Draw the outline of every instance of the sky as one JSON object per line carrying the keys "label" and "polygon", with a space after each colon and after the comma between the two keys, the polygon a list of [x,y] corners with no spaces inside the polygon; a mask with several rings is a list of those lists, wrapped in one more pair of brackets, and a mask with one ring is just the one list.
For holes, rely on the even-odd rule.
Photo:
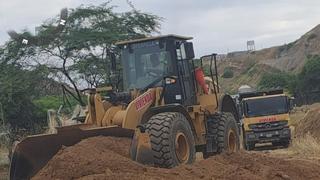
{"label": "sky", "polygon": [[[215,52],[216,53],[225,53],[236,51],[247,50],[246,42],[249,40],[255,40],[256,49],[265,48],[292,42],[320,23],[320,0],[217,0],[131,0],[135,7],[139,10],[157,15],[163,18],[161,25],[161,34],[176,34],[194,37],[193,41],[196,54],[197,57]],[[0,45],[10,38],[6,32],[12,29],[19,31],[26,29],[33,31],[35,27],[45,20],[58,14],[63,7],[73,8],[82,4],[86,5],[91,4],[96,5],[107,1],[105,0],[0,0]],[[118,6],[115,10],[121,12],[130,9],[125,0],[113,0],[112,4]]]}

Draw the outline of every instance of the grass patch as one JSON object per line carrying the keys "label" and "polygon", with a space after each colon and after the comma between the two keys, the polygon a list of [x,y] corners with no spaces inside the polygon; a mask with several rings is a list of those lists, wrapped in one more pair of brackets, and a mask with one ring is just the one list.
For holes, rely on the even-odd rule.
{"label": "grass patch", "polygon": [[320,153],[320,144],[319,140],[315,138],[309,134],[307,134],[303,137],[295,138],[292,143],[290,148],[288,149],[291,151],[295,154],[304,156],[309,157],[313,156],[313,157],[317,156],[318,157]]}

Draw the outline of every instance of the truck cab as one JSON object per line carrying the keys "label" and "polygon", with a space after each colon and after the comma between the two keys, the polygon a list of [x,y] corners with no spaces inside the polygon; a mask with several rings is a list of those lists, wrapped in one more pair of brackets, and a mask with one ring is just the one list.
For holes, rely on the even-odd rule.
{"label": "truck cab", "polygon": [[282,146],[287,147],[290,143],[291,138],[290,121],[289,113],[290,109],[290,98],[282,92],[284,90],[274,90],[270,91],[250,92],[239,94],[239,98],[240,108],[239,112],[242,119],[243,140],[245,149],[250,150],[254,149],[257,143],[272,143],[273,146]]}

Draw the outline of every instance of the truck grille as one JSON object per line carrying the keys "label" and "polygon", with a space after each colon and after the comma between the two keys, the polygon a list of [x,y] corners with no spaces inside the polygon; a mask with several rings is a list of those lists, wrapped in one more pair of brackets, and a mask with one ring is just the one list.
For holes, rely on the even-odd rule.
{"label": "truck grille", "polygon": [[250,126],[248,127],[254,131],[262,131],[275,130],[282,129],[287,126],[288,126],[288,121],[282,120],[284,121],[278,121],[262,123],[252,124],[248,125]]}

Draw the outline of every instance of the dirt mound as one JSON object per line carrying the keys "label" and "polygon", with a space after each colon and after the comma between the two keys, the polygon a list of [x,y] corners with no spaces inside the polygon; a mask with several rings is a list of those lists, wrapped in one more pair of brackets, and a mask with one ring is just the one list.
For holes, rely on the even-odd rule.
{"label": "dirt mound", "polygon": [[33,179],[166,179],[170,180],[179,179],[254,179],[319,179],[320,175],[320,163],[316,161],[274,158],[264,154],[242,152],[233,154],[225,154],[213,157],[206,160],[202,160],[197,162],[192,165],[184,165],[171,169],[162,169],[145,166],[132,161],[128,157],[128,152],[130,140],[117,138],[95,137],[83,141],[72,147],[63,148]]}
{"label": "dirt mound", "polygon": [[320,140],[320,130],[319,132],[320,126],[320,108],[316,108],[308,111],[304,118],[299,121],[298,122],[296,127],[295,128],[295,135],[298,137],[303,137],[309,134],[313,137],[319,140]]}

